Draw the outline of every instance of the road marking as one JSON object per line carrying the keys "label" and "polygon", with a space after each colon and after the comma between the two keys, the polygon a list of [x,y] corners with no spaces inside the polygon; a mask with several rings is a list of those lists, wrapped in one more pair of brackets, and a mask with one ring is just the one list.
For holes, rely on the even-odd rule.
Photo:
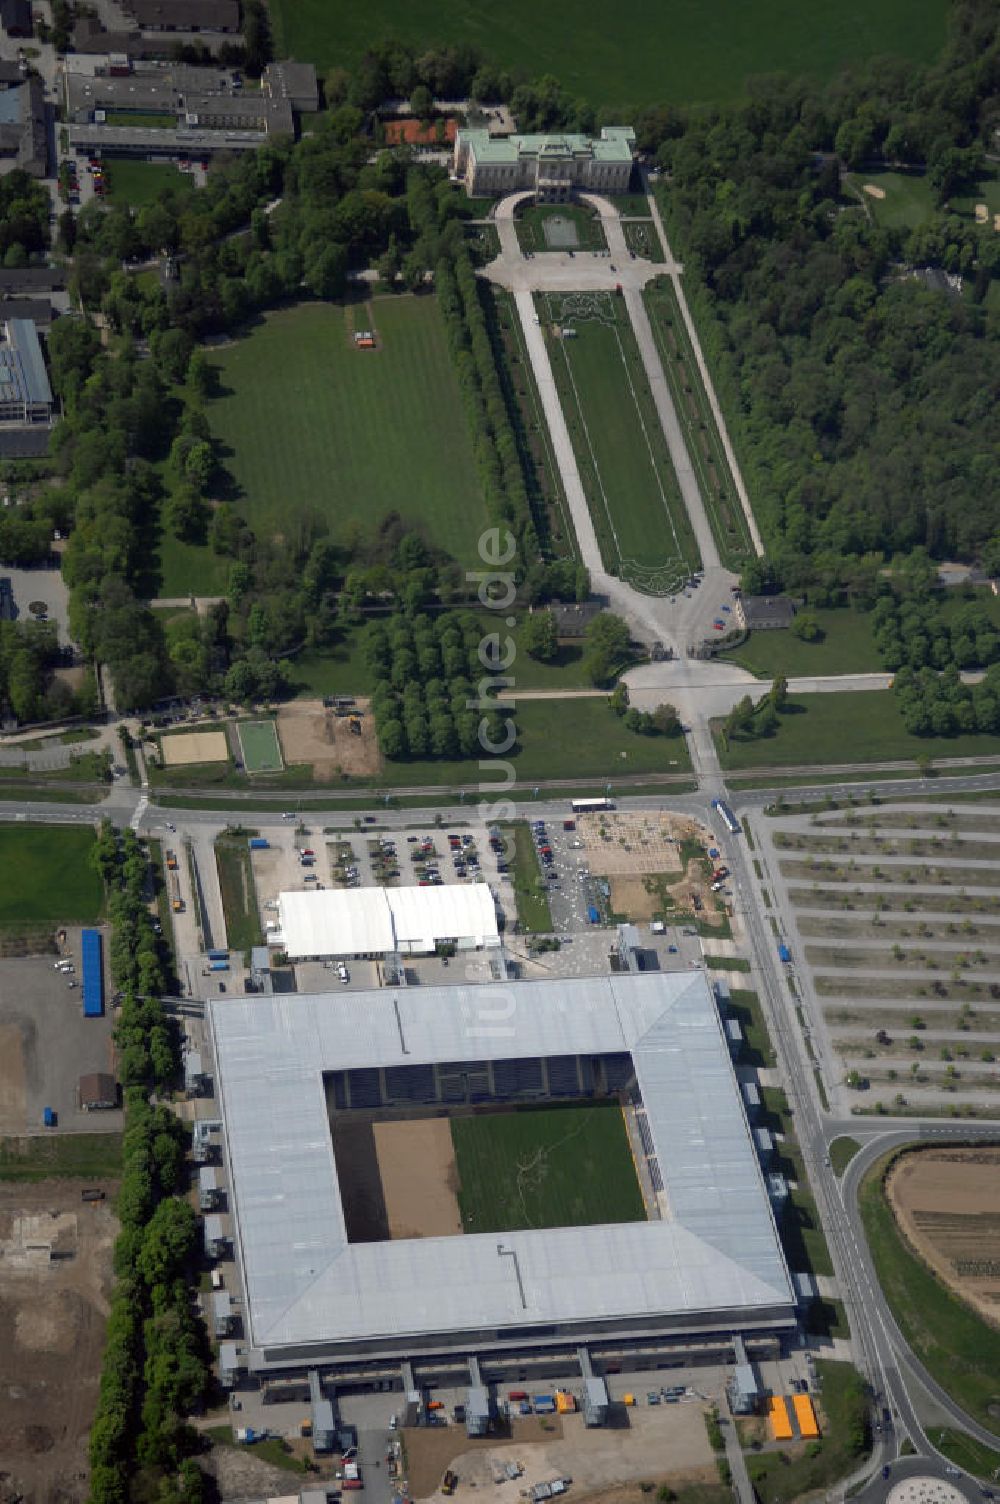
{"label": "road marking", "polygon": [[140,825],[143,819],[150,802],[144,792],[140,797],[140,799],[130,823],[133,831],[137,833]]}

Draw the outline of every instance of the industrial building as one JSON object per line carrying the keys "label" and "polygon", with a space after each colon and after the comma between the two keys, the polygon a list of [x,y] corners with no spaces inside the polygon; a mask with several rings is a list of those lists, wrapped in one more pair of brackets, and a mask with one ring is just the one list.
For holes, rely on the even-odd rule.
{"label": "industrial building", "polygon": [[453,175],[464,183],[468,196],[504,195],[531,189],[539,202],[564,202],[578,192],[617,194],[627,193],[632,170],[635,135],[631,127],[605,126],[597,139],[577,134],[492,136],[487,129],[461,130],[456,137],[453,155]]}
{"label": "industrial building", "polygon": [[433,954],[439,945],[452,944],[459,950],[497,948],[500,942],[496,904],[487,883],[455,885],[286,892],[279,894],[277,928],[267,932],[268,943],[285,952],[291,961]]}
{"label": "industrial building", "polygon": [[[351,994],[256,996],[207,1004],[245,1338],[239,1359],[258,1381],[321,1366],[327,1379],[412,1358],[467,1364],[470,1352],[492,1365],[596,1343],[646,1352],[731,1346],[733,1332],[768,1341],[795,1324],[795,1297],[715,999],[702,973],[650,973],[587,978],[393,989]],[[350,1242],[331,1123],[357,1108],[405,1117],[449,1104],[537,1102],[615,1096],[642,1121],[646,1170],[661,1193],[647,1200],[648,1219],[617,1224]],[[208,1216],[205,1247],[218,1243],[222,1222]],[[598,1418],[602,1399],[595,1387],[588,1397]]]}
{"label": "industrial building", "polygon": [[0,342],[0,422],[23,425],[48,425],[54,411],[54,400],[36,328],[32,321],[14,318],[3,324],[3,338]]}

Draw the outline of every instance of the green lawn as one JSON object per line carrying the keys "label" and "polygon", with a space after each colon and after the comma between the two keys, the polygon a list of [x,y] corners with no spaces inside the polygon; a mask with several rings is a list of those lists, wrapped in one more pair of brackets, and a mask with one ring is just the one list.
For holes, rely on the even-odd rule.
{"label": "green lawn", "polygon": [[224,594],[232,559],[214,553],[207,545],[182,541],[165,530],[161,530],[157,545],[159,583],[158,588],[160,596],[168,599],[193,594],[197,596],[216,596]]}
{"label": "green lawn", "polygon": [[120,202],[134,208],[159,201],[169,192],[186,198],[196,190],[191,174],[182,173],[172,164],[117,158],[105,163],[108,196],[112,202]]}
{"label": "green lawn", "polygon": [[908,1343],[938,1383],[982,1425],[993,1426],[993,1411],[1000,1402],[1000,1331],[988,1325],[946,1287],[904,1242],[882,1189],[882,1178],[893,1156],[886,1156],[873,1167],[860,1186],[859,1203],[868,1243],[882,1290]]}
{"label": "green lawn", "polygon": [[[907,173],[874,170],[851,174],[848,181],[855,193],[866,205],[877,222],[889,229],[908,229],[915,228],[927,221],[936,211],[935,197],[925,175],[918,172]],[[863,186],[867,183],[882,189],[886,195],[883,200],[864,193]]]}
{"label": "green lawn", "polygon": [[[598,213],[578,204],[541,204],[527,203],[519,208],[515,223],[518,241],[522,249],[537,252],[564,251],[569,248],[589,251],[606,249],[606,240]],[[571,220],[576,232],[576,241],[570,239],[564,244],[557,238],[556,245],[550,245],[545,232],[546,220]]]}
{"label": "green lawn", "polygon": [[794,1456],[790,1447],[746,1454],[747,1470],[759,1498],[770,1504],[787,1504],[802,1497],[826,1490],[858,1466],[860,1459],[869,1449],[866,1420],[868,1406],[864,1385],[857,1371],[850,1364],[820,1360],[815,1365],[818,1383],[817,1402],[822,1411],[822,1438],[816,1446],[806,1445],[804,1455]]}
{"label": "green lawn", "polygon": [[552,934],[553,925],[548,896],[548,885],[540,870],[540,865],[528,823],[522,820],[503,827],[509,841],[513,837],[513,849],[510,853],[510,874],[514,890],[521,930],[526,933]]}
{"label": "green lawn", "polygon": [[458,1199],[464,1230],[475,1233],[641,1221],[647,1219],[619,1104],[602,1102],[560,1107],[526,1108],[509,1113],[491,1112],[450,1120],[459,1180]]}
{"label": "green lawn", "polygon": [[[671,593],[699,563],[699,555],[623,299],[604,293],[544,295],[537,299],[556,382],[604,563],[610,571],[652,593]],[[558,329],[575,329],[575,337],[558,338]]]}
{"label": "green lawn", "polygon": [[228,945],[233,950],[246,951],[263,943],[247,837],[245,833],[240,836],[218,838],[215,845],[216,860],[226,925]]}
{"label": "green lawn", "polygon": [[59,1176],[68,1176],[99,1180],[117,1177],[121,1171],[122,1137],[117,1133],[101,1133],[53,1134],[26,1138],[0,1138],[0,1180],[36,1181]]}
{"label": "green lawn", "polygon": [[735,770],[758,767],[875,762],[883,760],[997,755],[997,738],[986,733],[951,737],[916,737],[906,733],[891,690],[795,695],[782,717],[779,729],[775,736],[754,741],[734,741],[719,750],[723,768]]}
{"label": "green lawn", "polygon": [[[695,358],[693,347],[683,320],[673,283],[666,277],[647,287],[644,298],[664,371],[710,523],[723,564],[737,573],[754,554],[749,530]],[[650,231],[658,244],[659,239],[651,222]]]}
{"label": "green lawn", "polygon": [[927,1433],[933,1445],[952,1462],[975,1475],[987,1479],[996,1478],[1000,1469],[1000,1453],[987,1447],[965,1432],[941,1427],[930,1427]]}
{"label": "green lawn", "polygon": [[[520,734],[516,750],[510,758],[518,782],[555,778],[612,780],[623,774],[688,772],[691,764],[684,738],[644,737],[628,731],[603,699],[523,701],[515,715]],[[484,758],[482,763],[472,760],[461,762],[411,761],[385,764],[379,782],[388,787],[481,782],[488,788],[499,775],[490,773],[490,763],[503,763],[503,759]]]}
{"label": "green lawn", "polygon": [[841,1136],[832,1141],[830,1148],[830,1156],[832,1167],[838,1177],[842,1175],[853,1158],[859,1151],[861,1146],[857,1140],[849,1136]]}
{"label": "green lawn", "polygon": [[761,678],[770,679],[780,675],[789,677],[864,672],[884,670],[872,636],[870,615],[845,608],[841,609],[817,609],[813,611],[822,632],[821,638],[814,642],[804,642],[788,630],[751,633],[746,643],[726,656],[724,660],[735,663]]}
{"label": "green lawn", "polygon": [[551,72],[571,91],[596,106],[735,99],[747,75],[785,71],[827,79],[849,65],[887,52],[929,62],[945,41],[946,0],[882,0],[878,6],[850,0],[840,6],[800,6],[789,0],[762,0],[754,6],[731,0],[707,8],[698,0],[671,0],[671,4],[652,8],[638,0],[628,0],[611,13],[596,0],[580,0],[569,20],[564,8],[516,0],[499,9],[482,0],[469,0],[462,6],[443,7],[430,0],[378,0],[373,6],[357,7],[344,0],[271,0],[270,12],[275,33],[275,55],[314,61],[323,71],[339,65],[354,66],[372,42],[393,37],[423,48],[442,43],[478,45],[495,63],[532,78]]}
{"label": "green lawn", "polygon": [[[332,522],[334,535],[342,538],[353,523],[369,531],[392,510],[462,562],[478,562],[478,540],[486,519],[456,376],[438,306],[433,296],[396,295],[375,299],[366,310],[316,302],[268,313],[249,335],[214,353],[223,393],[208,406],[212,428],[236,488],[236,503],[265,548],[272,538],[295,538],[311,517]],[[377,351],[360,351],[353,345],[353,331],[372,321],[380,341]]]}
{"label": "green lawn", "polygon": [[0,827],[0,871],[6,876],[0,887],[0,924],[7,925],[29,922],[92,923],[99,918],[103,904],[102,880],[90,865],[90,855],[95,843],[94,832],[88,828],[17,825]]}

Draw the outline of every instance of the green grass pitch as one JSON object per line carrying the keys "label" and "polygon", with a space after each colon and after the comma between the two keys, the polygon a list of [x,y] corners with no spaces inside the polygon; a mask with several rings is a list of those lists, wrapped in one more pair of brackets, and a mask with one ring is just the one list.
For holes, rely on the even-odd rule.
{"label": "green grass pitch", "polygon": [[573,7],[514,0],[500,7],[481,0],[443,7],[434,0],[377,0],[365,7],[344,0],[271,0],[269,8],[275,32],[275,55],[313,61],[324,71],[339,66],[353,67],[372,43],[391,37],[424,48],[443,43],[477,45],[493,62],[531,78],[553,73],[573,96],[582,96],[595,106],[626,107],[658,102],[725,101],[740,96],[747,76],[782,71],[826,79],[847,66],[884,53],[929,62],[944,45],[947,0],[844,0],[838,5],[803,5],[793,0],[718,0],[710,7],[701,0],[667,0],[657,5],[628,0],[611,10],[599,0],[577,0]]}
{"label": "green grass pitch", "polygon": [[242,722],[237,727],[242,750],[245,770],[251,774],[276,772],[281,771],[284,765],[275,726],[271,720]]}
{"label": "green grass pitch", "polygon": [[403,294],[375,299],[370,307],[380,347],[362,352],[352,343],[355,327],[368,327],[365,309],[311,302],[267,314],[252,333],[217,352],[221,395],[209,405],[209,419],[237,488],[236,505],[264,544],[278,536],[295,542],[297,527],[312,518],[330,522],[333,536],[344,538],[354,525],[369,530],[392,510],[464,564],[478,559],[478,540],[487,520],[457,380],[436,298]]}
{"label": "green grass pitch", "polygon": [[613,1102],[559,1107],[527,1108],[508,1113],[494,1112],[452,1119],[451,1127],[460,1187],[458,1197],[464,1231],[471,1233],[577,1226],[647,1220],[620,1106]]}
{"label": "green grass pitch", "polygon": [[103,906],[103,888],[100,878],[91,866],[90,856],[95,840],[92,830],[51,826],[18,826],[0,828],[0,871],[5,875],[0,887],[0,924],[60,922],[89,923],[98,920]]}

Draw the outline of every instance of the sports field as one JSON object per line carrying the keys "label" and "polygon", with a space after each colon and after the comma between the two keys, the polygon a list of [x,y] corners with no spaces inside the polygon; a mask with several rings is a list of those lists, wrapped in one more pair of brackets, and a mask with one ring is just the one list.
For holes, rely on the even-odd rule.
{"label": "sports field", "polygon": [[51,826],[19,826],[0,828],[0,869],[5,879],[0,885],[0,925],[28,922],[48,922],[87,923],[95,921],[100,915],[103,896],[101,880],[90,864],[90,854],[96,842],[92,830]]}
{"label": "sports field", "polygon": [[[237,488],[236,504],[262,542],[295,538],[298,527],[313,516],[330,520],[335,537],[355,523],[368,530],[392,510],[462,562],[478,559],[477,544],[486,517],[458,385],[437,303],[433,296],[397,295],[373,300],[367,310],[314,302],[268,313],[252,333],[217,352],[221,395],[209,405],[210,422]],[[352,339],[358,318],[364,327],[373,326],[379,347],[359,352]]]}
{"label": "sports field", "polygon": [[490,1112],[451,1120],[459,1182],[458,1198],[464,1232],[473,1233],[639,1221],[647,1218],[635,1172],[621,1109],[616,1102],[561,1107],[527,1108],[508,1113]]}
{"label": "sports field", "polygon": [[394,38],[424,48],[443,43],[477,45],[494,63],[534,78],[553,73],[572,95],[581,95],[595,106],[735,99],[748,75],[785,71],[827,78],[848,65],[886,53],[929,62],[945,43],[946,0],[842,0],[841,5],[800,5],[791,0],[721,0],[709,7],[700,0],[671,0],[652,7],[640,0],[626,0],[611,11],[598,0],[578,0],[569,17],[563,7],[516,0],[498,8],[483,0],[467,0],[462,6],[440,6],[433,0],[377,0],[363,8],[343,0],[269,0],[277,56],[312,61],[324,70],[341,65],[352,68],[373,42]]}
{"label": "sports field", "polygon": [[249,774],[279,772],[284,766],[275,726],[269,719],[260,721],[242,722],[236,726],[242,750],[245,769]]}
{"label": "sports field", "polygon": [[700,562],[666,442],[623,300],[605,292],[540,296],[538,303],[557,385],[604,562],[610,571],[653,594],[671,594]]}

